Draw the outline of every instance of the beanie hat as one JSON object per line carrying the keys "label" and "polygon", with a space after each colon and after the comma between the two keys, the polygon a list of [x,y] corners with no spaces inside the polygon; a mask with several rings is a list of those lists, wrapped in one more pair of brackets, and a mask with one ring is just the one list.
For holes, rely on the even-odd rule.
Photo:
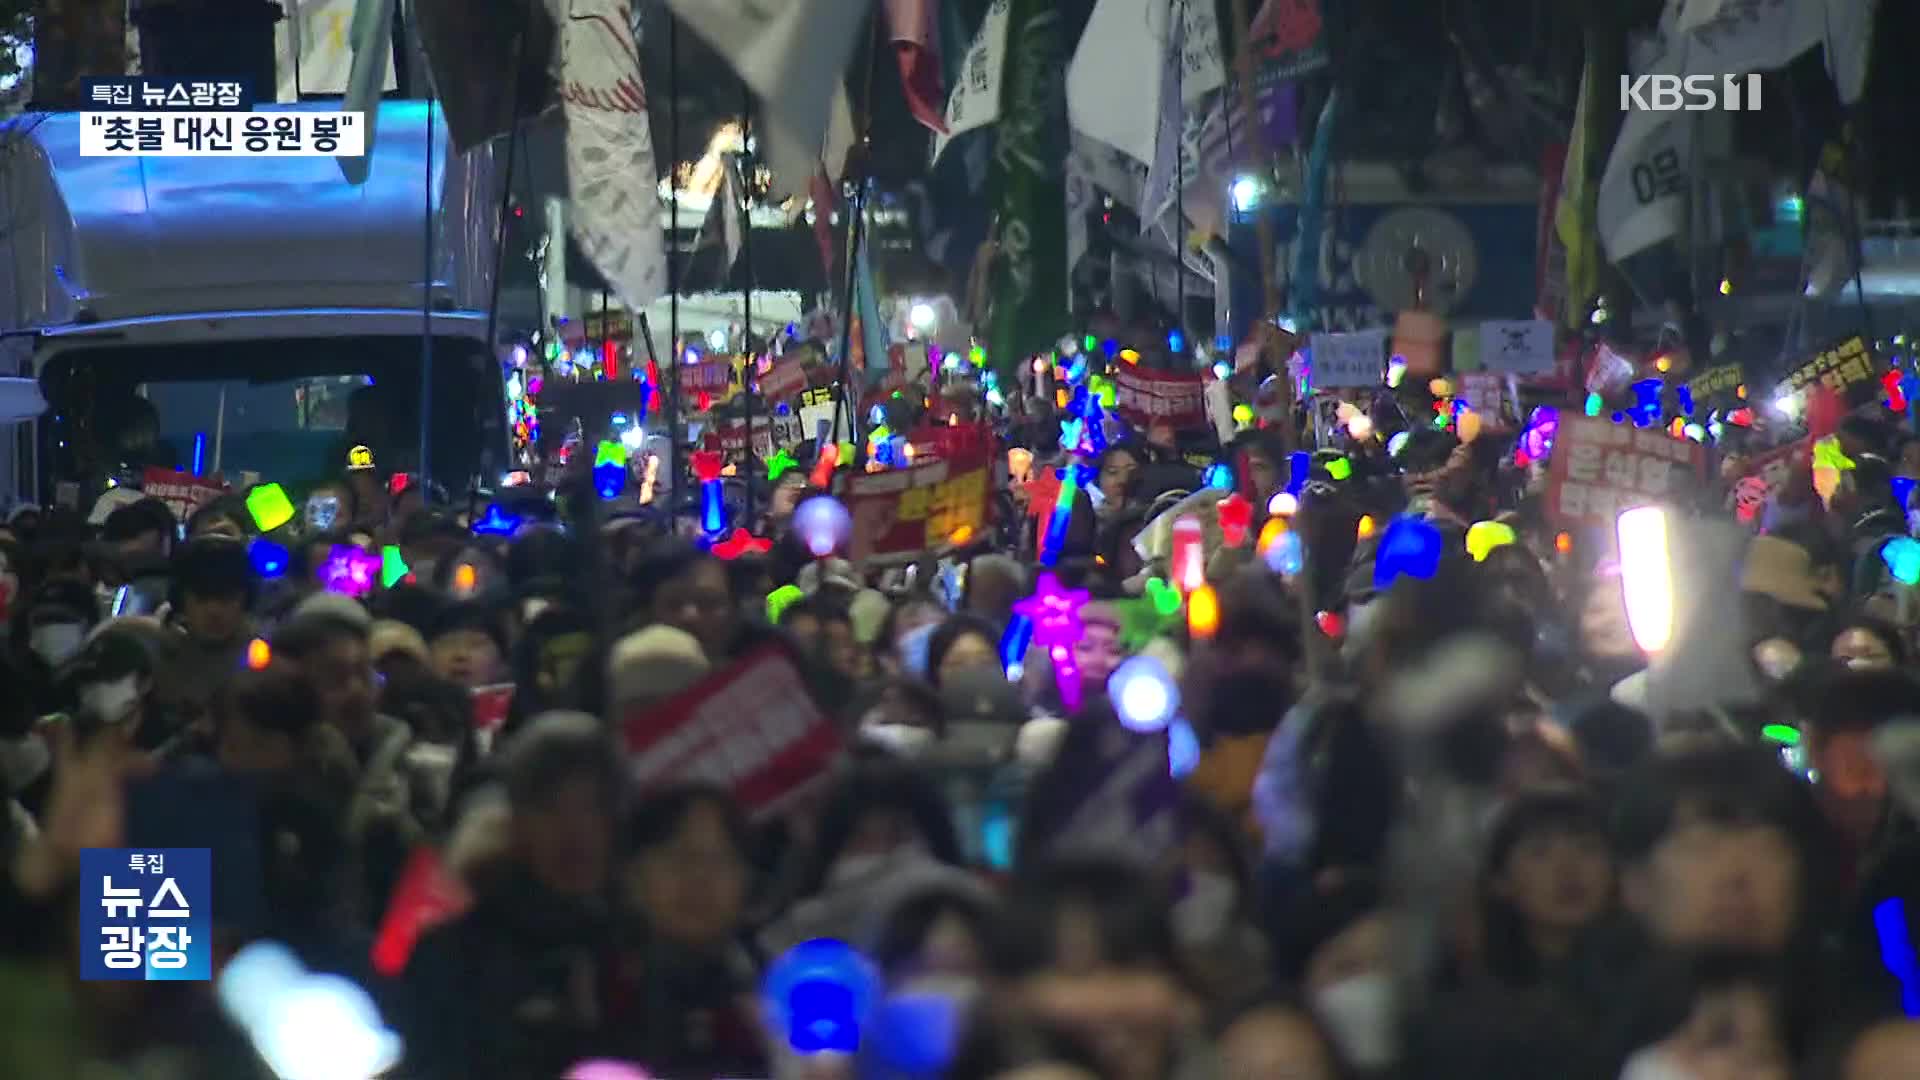
{"label": "beanie hat", "polygon": [[684,631],[665,625],[653,625],[621,638],[615,643],[607,662],[612,704],[618,709],[634,705],[648,705],[670,698],[691,686],[708,674],[711,664],[695,638]]}
{"label": "beanie hat", "polygon": [[848,606],[848,613],[855,640],[862,645],[871,645],[877,639],[892,605],[883,592],[872,589],[863,589],[853,597]]}
{"label": "beanie hat", "polygon": [[337,593],[322,591],[311,595],[301,601],[290,614],[288,622],[310,618],[323,618],[348,623],[364,633],[370,630],[372,619],[362,604],[353,598]]}
{"label": "beanie hat", "polygon": [[406,623],[393,619],[378,619],[373,622],[369,636],[369,649],[372,660],[377,664],[387,657],[397,653],[413,658],[423,664],[430,664],[430,654],[426,641],[419,631]]}

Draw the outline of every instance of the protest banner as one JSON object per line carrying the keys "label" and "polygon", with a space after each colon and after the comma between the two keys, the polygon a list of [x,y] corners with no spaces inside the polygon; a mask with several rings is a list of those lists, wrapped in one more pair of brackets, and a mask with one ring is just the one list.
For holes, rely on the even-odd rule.
{"label": "protest banner", "polygon": [[1498,424],[1504,420],[1507,411],[1506,406],[1512,399],[1508,392],[1508,379],[1504,374],[1486,371],[1462,373],[1456,376],[1459,386],[1459,397],[1466,401],[1470,408],[1482,415],[1487,423]]}
{"label": "protest banner", "polygon": [[[771,416],[762,415],[754,417],[752,431],[753,452],[763,459],[770,457],[776,448],[792,446],[806,438],[802,417],[791,413],[783,416]],[[706,433],[703,442],[706,448],[720,450],[730,460],[736,460],[746,451],[748,441],[746,419],[733,416]]]}
{"label": "protest banner", "polygon": [[932,464],[850,476],[840,496],[854,519],[848,557],[856,561],[878,555],[907,555],[980,536],[990,523],[993,455],[989,439]]}
{"label": "protest banner", "polygon": [[787,400],[807,389],[809,381],[804,358],[798,354],[776,360],[768,371],[758,377],[757,388],[762,397],[771,402]]}
{"label": "protest banner", "polygon": [[156,467],[148,467],[143,471],[142,486],[143,494],[166,503],[177,519],[184,521],[196,510],[227,493],[227,485],[219,474],[203,476]]}
{"label": "protest banner", "polygon": [[640,790],[693,781],[709,782],[727,788],[757,822],[777,815],[824,781],[841,750],[840,737],[830,718],[819,708],[783,646],[775,644],[762,647],[729,667],[719,670],[665,703],[635,705],[620,719],[629,772]]}
{"label": "protest banner", "polygon": [[1167,422],[1177,429],[1203,428],[1207,421],[1202,373],[1140,368],[1136,365],[1121,364],[1112,373],[1116,394],[1115,412],[1131,423],[1143,427],[1154,421]]}
{"label": "protest banner", "polygon": [[1803,470],[1801,483],[1811,490],[1811,466],[1814,440],[1809,436],[1771,449],[1750,457],[1740,475],[1732,480],[1724,504],[1744,526],[1761,524],[1767,502],[1785,489],[1796,469]]}
{"label": "protest banner", "polygon": [[1529,320],[1483,320],[1478,329],[1481,368],[1485,371],[1518,374],[1538,374],[1554,372],[1556,362],[1554,323],[1543,319]]}
{"label": "protest banner", "polygon": [[1378,385],[1382,382],[1385,365],[1385,336],[1381,331],[1371,330],[1348,333],[1316,333],[1311,337],[1308,352],[1308,366],[1311,384],[1315,389],[1366,387]]}
{"label": "protest banner", "polygon": [[1729,363],[1715,366],[1688,379],[1685,385],[1695,402],[1705,402],[1719,394],[1734,394],[1745,381],[1744,369],[1740,363]]}
{"label": "protest banner", "polygon": [[1704,468],[1704,448],[1691,440],[1675,439],[1662,429],[1642,429],[1592,418],[1563,416],[1554,446],[1547,489],[1548,514],[1559,526],[1611,525],[1620,511],[1661,501],[1676,489],[1675,468],[1691,468],[1697,478]]}
{"label": "protest banner", "polygon": [[1780,395],[1801,395],[1815,383],[1823,384],[1841,395],[1849,406],[1861,404],[1878,392],[1877,386],[1881,371],[1868,342],[1862,336],[1856,335],[1816,351],[1809,360],[1790,372],[1779,388]]}

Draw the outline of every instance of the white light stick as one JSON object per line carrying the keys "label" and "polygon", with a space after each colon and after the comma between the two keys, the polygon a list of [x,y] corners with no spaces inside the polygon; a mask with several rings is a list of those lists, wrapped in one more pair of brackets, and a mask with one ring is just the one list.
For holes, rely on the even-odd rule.
{"label": "white light stick", "polygon": [[1109,678],[1108,691],[1122,725],[1133,732],[1151,733],[1165,729],[1177,711],[1180,700],[1179,690],[1171,674],[1160,660],[1150,655],[1137,655],[1120,664]]}
{"label": "white light stick", "polygon": [[1621,581],[1630,630],[1643,653],[1654,654],[1663,651],[1671,641],[1675,613],[1667,515],[1663,509],[1656,506],[1644,506],[1622,512],[1616,522],[1622,572]]}

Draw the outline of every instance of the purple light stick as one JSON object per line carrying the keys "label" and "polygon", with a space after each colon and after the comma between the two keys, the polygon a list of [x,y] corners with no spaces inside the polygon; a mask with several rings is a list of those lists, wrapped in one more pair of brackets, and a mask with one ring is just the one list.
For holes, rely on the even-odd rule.
{"label": "purple light stick", "polygon": [[1063,703],[1069,713],[1077,713],[1083,703],[1080,673],[1071,648],[1085,633],[1079,612],[1090,599],[1086,589],[1069,590],[1063,588],[1055,574],[1046,571],[1040,575],[1035,593],[1013,605],[1014,612],[1027,618],[1033,626],[1032,641],[1046,651],[1052,662]]}

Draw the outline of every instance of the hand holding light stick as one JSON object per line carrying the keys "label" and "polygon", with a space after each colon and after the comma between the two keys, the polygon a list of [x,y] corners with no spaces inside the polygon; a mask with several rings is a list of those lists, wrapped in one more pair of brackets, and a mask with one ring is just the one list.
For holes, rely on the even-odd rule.
{"label": "hand holding light stick", "polygon": [[1668,517],[1665,510],[1657,506],[1644,506],[1622,512],[1617,521],[1622,587],[1629,627],[1637,645],[1648,655],[1660,653],[1671,643],[1675,611]]}

